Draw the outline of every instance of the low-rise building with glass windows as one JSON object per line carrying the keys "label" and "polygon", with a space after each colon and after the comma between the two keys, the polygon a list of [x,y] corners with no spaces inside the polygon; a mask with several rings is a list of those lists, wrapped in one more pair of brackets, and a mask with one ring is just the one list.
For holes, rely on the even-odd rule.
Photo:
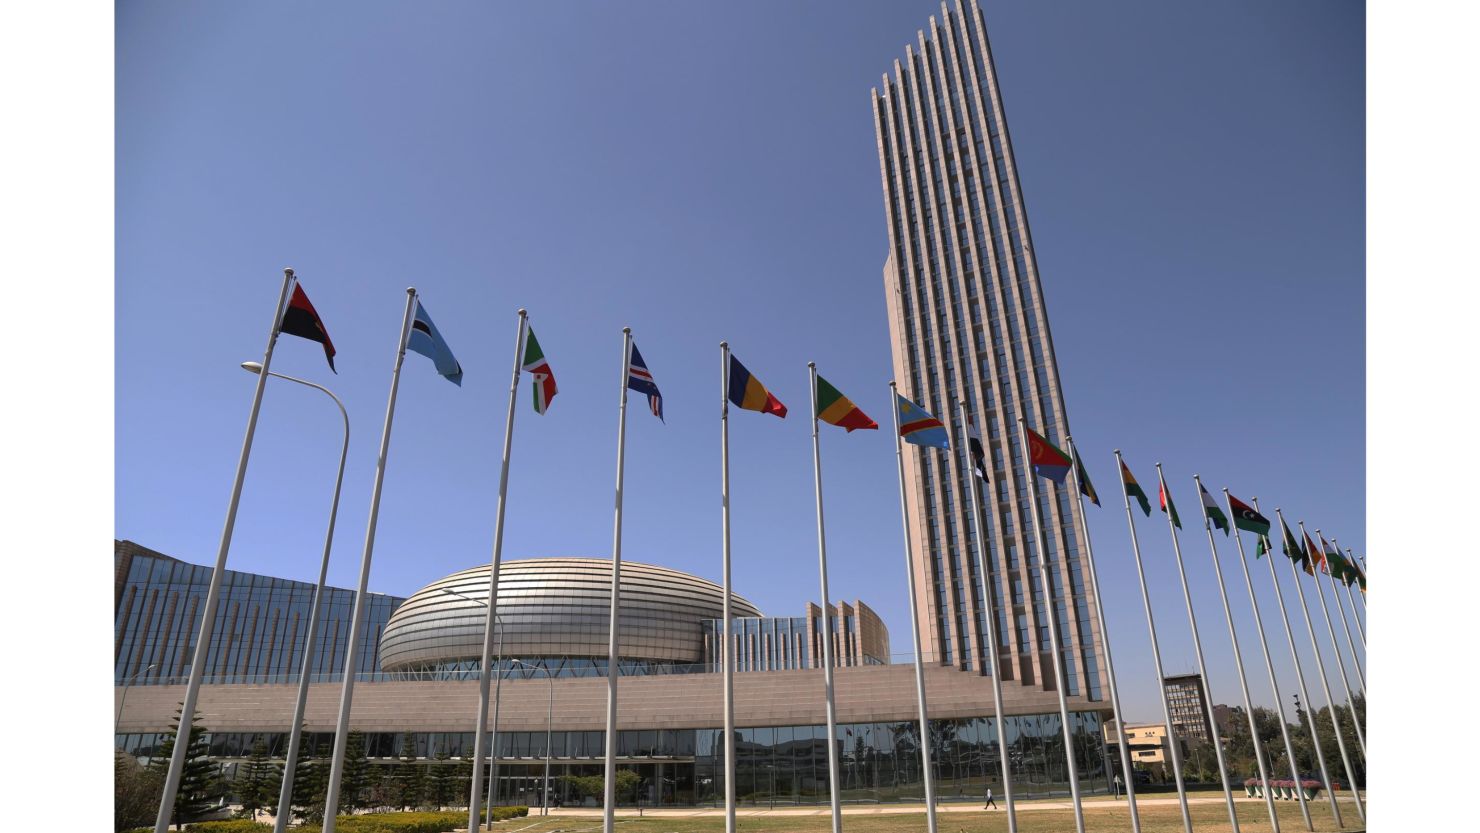
{"label": "low-rise building with glass windows", "polygon": [[[505,561],[501,569],[496,633],[498,797],[504,802],[538,802],[546,754],[552,762],[552,801],[579,802],[561,775],[600,775],[604,750],[610,562],[602,559],[541,558]],[[715,639],[724,593],[712,582],[669,568],[623,561],[618,763],[641,776],[640,787],[624,803],[701,806],[723,801],[721,680]],[[364,734],[367,757],[380,768],[402,766],[403,748],[412,750],[416,766],[450,765],[472,754],[489,571],[485,565],[453,574],[403,598],[377,594],[368,605],[376,666],[359,668],[350,726]],[[808,604],[809,616],[775,620],[738,595],[734,601],[737,663],[747,672],[736,675],[737,793],[745,802],[821,803],[827,801],[827,748],[820,655],[821,610]],[[275,759],[284,756],[312,586],[231,570],[200,700],[201,723],[209,732],[212,751],[230,777],[260,739]],[[200,612],[188,601],[203,593],[210,571],[125,542],[116,542],[117,744],[146,761],[164,741],[183,693]],[[888,663],[888,632],[866,604],[830,604],[836,668],[837,732],[845,801],[917,800],[923,795],[913,667]],[[936,773],[942,799],[976,800],[1000,779],[990,680],[949,667],[931,666],[925,670]],[[1056,694],[1025,686],[1012,691],[1004,735],[1019,794],[1067,791]],[[319,647],[306,712],[306,751],[321,759],[331,748],[343,672],[343,650]],[[1107,775],[1101,704],[1070,697],[1083,788],[1105,790]],[[348,633],[348,613],[335,612],[317,641]],[[348,608],[349,590],[327,589],[332,609]],[[139,613],[143,605],[186,610],[187,617]],[[164,658],[168,674],[134,673]]]}

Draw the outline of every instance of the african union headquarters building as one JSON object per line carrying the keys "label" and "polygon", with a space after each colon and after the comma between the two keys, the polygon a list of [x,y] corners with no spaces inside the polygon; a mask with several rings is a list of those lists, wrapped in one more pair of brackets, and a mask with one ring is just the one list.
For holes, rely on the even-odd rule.
{"label": "african union headquarters building", "polygon": [[[964,399],[984,442],[987,472],[981,538],[975,535],[963,456],[907,452],[906,486],[937,795],[974,800],[1001,781],[999,743],[1004,743],[1018,794],[1065,792],[1068,780],[1057,681],[1062,678],[1082,787],[1104,791],[1110,772],[1100,725],[1108,713],[1103,648],[1078,535],[1080,506],[1065,489],[1046,482],[1036,495],[1046,541],[1041,552],[1035,539],[1023,449],[1015,429],[1020,416],[1061,445],[1068,426],[1025,209],[982,15],[973,3],[958,3],[928,23],[873,92],[872,103],[889,246],[883,276],[895,377],[907,394],[964,435],[955,402]],[[827,802],[829,743],[837,753],[844,801],[919,800],[924,794],[912,664],[890,664],[890,634],[867,604],[798,599],[792,616],[769,616],[737,596],[732,631],[722,634],[722,589],[712,582],[660,565],[666,554],[655,551],[623,565],[617,765],[640,776],[631,797],[645,805],[722,804],[724,794],[720,638],[731,639],[735,658],[736,792],[742,802]],[[316,760],[329,755],[344,673],[358,675],[349,727],[362,733],[368,759],[388,764],[410,752],[429,766],[471,764],[490,570],[477,553],[466,553],[468,568],[406,595],[367,597],[357,667],[346,669],[353,592],[327,588],[311,656],[304,748]],[[560,775],[600,775],[604,754],[610,560],[537,556],[504,561],[498,587],[496,746],[496,787],[500,801],[536,803],[547,760],[552,770],[552,799],[575,804]],[[212,754],[229,778],[260,740],[279,761],[285,756],[314,585],[228,570],[208,647],[198,711]],[[212,570],[124,541],[116,542],[115,708],[118,747],[143,760],[156,755],[183,699]],[[837,733],[827,738],[821,640],[830,640],[836,680]],[[992,675],[1002,684],[1004,723],[996,725]],[[1060,651],[1052,650],[1049,617],[1056,619]]]}

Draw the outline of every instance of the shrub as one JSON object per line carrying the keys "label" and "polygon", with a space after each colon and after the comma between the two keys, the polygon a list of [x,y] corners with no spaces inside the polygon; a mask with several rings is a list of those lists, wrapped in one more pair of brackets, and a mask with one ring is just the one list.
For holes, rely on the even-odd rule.
{"label": "shrub", "polygon": [[272,825],[255,822],[249,819],[233,819],[229,820],[198,822],[186,825],[184,829],[187,833],[271,833]]}
{"label": "shrub", "polygon": [[1244,786],[1247,788],[1252,788],[1260,785],[1259,779],[1251,777],[1252,778],[1247,778],[1244,782]]}

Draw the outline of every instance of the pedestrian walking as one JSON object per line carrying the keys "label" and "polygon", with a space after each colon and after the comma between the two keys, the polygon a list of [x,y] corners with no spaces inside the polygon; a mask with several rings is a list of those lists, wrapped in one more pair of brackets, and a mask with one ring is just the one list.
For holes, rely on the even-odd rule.
{"label": "pedestrian walking", "polygon": [[992,790],[989,785],[986,792],[986,803],[983,808],[984,810],[991,809],[997,809],[997,805],[995,804],[994,797]]}
{"label": "pedestrian walking", "polygon": [[1114,787],[1114,797],[1118,800],[1121,795],[1123,787],[1123,782],[1121,776],[1117,773],[1114,777],[1113,781]]}

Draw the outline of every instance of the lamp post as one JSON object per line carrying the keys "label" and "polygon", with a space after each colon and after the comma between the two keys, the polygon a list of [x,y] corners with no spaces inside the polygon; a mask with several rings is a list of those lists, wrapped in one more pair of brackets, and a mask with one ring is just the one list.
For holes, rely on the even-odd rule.
{"label": "lamp post", "polygon": [[[279,809],[291,806],[293,783],[301,743],[302,727],[312,667],[312,659],[321,601],[324,591],[350,435],[347,411],[337,396],[321,385],[268,370],[267,375],[306,386],[322,392],[334,401],[341,415],[343,424],[343,440],[321,561],[320,570],[311,605],[289,741],[280,790]],[[285,833],[290,813],[278,812],[275,819],[274,833]],[[248,361],[241,364],[242,369],[261,376],[264,367],[258,362]],[[345,674],[355,673],[355,669],[346,667]]]}
{"label": "lamp post", "polygon": [[510,663],[511,667],[518,666],[545,673],[549,687],[547,711],[547,734],[544,749],[544,774],[541,801],[541,815],[548,815],[549,783],[551,756],[551,745],[553,710],[553,676],[548,668],[530,665],[514,658]]}
{"label": "lamp post", "polygon": [[[502,668],[498,668],[503,659],[502,645],[504,632],[501,616],[495,613],[495,623],[497,631],[497,661],[494,666],[499,669],[495,688],[493,717],[490,735],[489,753],[490,769],[486,806],[489,826],[493,825],[492,810],[495,794],[498,760],[496,747],[498,734],[498,725],[501,685],[504,674]],[[487,607],[486,601],[465,595],[449,588],[441,588],[441,592]],[[480,733],[484,728],[480,726],[475,728]]]}
{"label": "lamp post", "polygon": [[150,664],[144,669],[137,671],[124,681],[120,698],[120,703],[117,715],[115,721],[115,736],[117,736],[129,686],[136,680],[139,675],[147,672],[156,668],[156,664]]}

